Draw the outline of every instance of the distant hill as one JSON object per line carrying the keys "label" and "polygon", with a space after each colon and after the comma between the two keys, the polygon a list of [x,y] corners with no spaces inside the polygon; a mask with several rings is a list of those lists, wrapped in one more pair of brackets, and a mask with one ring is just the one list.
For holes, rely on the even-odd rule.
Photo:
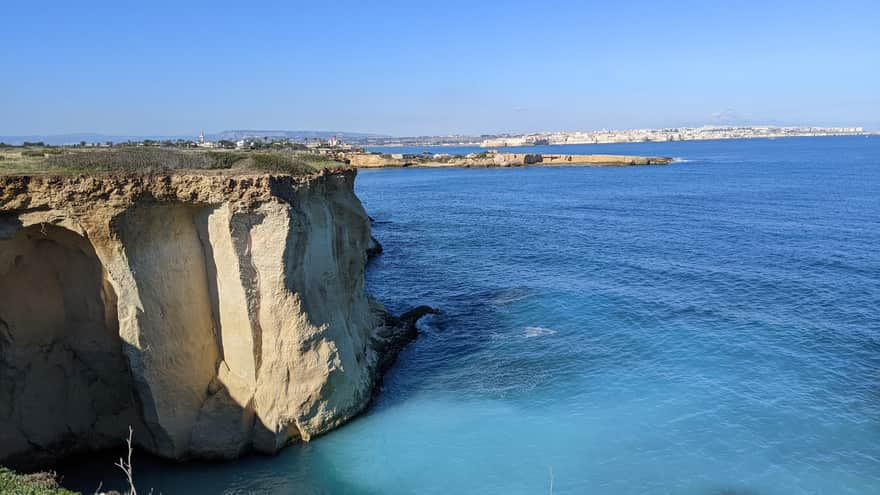
{"label": "distant hill", "polygon": [[226,130],[216,133],[208,134],[206,137],[213,140],[234,140],[250,138],[260,138],[302,140],[313,139],[325,139],[335,136],[344,141],[354,141],[373,138],[386,138],[391,136],[378,134],[338,131],[290,130]]}
{"label": "distant hill", "polygon": [[69,133],[71,134],[40,135],[0,136],[0,143],[19,145],[25,142],[42,142],[49,145],[59,145],[76,144],[84,141],[88,143],[103,143],[109,141],[116,143],[131,141],[141,141],[145,139],[159,140],[194,139],[194,136],[163,136],[159,135],[149,136],[115,135],[110,135],[95,133]]}
{"label": "distant hill", "polygon": [[[376,134],[339,131],[285,130],[225,130],[220,132],[206,134],[206,138],[213,140],[234,140],[252,138],[288,139],[301,141],[313,139],[325,139],[335,136],[344,141],[351,142],[357,142],[369,139],[386,138],[391,136]],[[38,135],[0,136],[0,143],[19,145],[25,142],[41,142],[51,145],[57,145],[76,144],[84,141],[88,143],[103,143],[109,141],[116,143],[131,141],[141,141],[146,139],[157,140],[196,139],[198,135],[112,135],[96,133],[69,133],[71,134]]]}

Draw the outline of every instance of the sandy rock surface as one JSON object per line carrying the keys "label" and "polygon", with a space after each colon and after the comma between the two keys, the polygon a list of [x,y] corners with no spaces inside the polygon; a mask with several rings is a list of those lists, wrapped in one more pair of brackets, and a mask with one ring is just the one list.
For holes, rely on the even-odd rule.
{"label": "sandy rock surface", "polygon": [[355,171],[345,170],[304,177],[194,175],[58,177],[0,177],[0,464],[35,465],[74,453],[120,444],[132,425],[137,445],[167,458],[233,458],[251,450],[272,453],[292,441],[307,440],[341,424],[367,407],[380,376],[380,369],[411,333],[414,323],[391,318],[364,293],[364,270],[370,239],[369,219],[353,191]]}

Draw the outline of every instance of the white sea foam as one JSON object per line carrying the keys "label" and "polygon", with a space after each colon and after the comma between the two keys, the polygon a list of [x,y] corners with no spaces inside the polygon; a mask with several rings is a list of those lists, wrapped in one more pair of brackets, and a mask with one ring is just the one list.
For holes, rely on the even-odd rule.
{"label": "white sea foam", "polygon": [[672,159],[672,163],[688,163],[692,161],[692,160],[679,157],[675,157]]}
{"label": "white sea foam", "polygon": [[554,330],[549,328],[537,326],[529,326],[524,329],[524,336],[527,338],[537,337],[555,334],[557,332]]}

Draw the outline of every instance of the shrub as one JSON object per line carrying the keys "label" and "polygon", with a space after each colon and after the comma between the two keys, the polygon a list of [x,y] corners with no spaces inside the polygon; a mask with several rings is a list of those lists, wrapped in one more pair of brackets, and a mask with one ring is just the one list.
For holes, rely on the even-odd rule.
{"label": "shrub", "polygon": [[254,153],[251,158],[253,159],[253,166],[256,170],[273,173],[279,173],[295,175],[304,175],[315,171],[314,168],[304,161],[295,159],[293,156],[274,153]]}
{"label": "shrub", "polygon": [[193,169],[211,169],[214,162],[206,153],[191,153],[169,149],[153,148],[126,147],[118,149],[83,152],[71,152],[47,158],[46,163],[49,168],[75,172],[109,172],[113,171],[147,173],[157,173],[170,170]]}
{"label": "shrub", "polygon": [[210,158],[211,162],[208,168],[213,169],[227,169],[231,168],[239,161],[245,158],[244,154],[232,152],[219,152],[213,151],[206,154]]}
{"label": "shrub", "polygon": [[78,495],[78,494],[60,487],[56,478],[55,473],[49,472],[45,472],[30,474],[19,474],[5,468],[0,467],[0,494],[9,495]]}

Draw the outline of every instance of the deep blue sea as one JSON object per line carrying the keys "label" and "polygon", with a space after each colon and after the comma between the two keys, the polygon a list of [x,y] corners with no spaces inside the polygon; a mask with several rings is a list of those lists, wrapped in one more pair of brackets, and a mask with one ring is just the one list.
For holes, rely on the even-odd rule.
{"label": "deep blue sea", "polygon": [[[144,459],[136,475],[140,490],[166,493],[379,494],[654,494],[711,495],[880,494],[880,136],[585,146],[567,146],[553,151],[670,155],[682,160],[669,166],[478,169],[390,169],[360,172],[356,186],[385,250],[368,268],[368,290],[395,312],[424,303],[441,308],[444,314],[423,320],[421,337],[404,351],[370,412],[336,431],[273,457],[251,457],[237,463],[172,465]],[[88,490],[82,466],[64,473],[70,484]]]}

